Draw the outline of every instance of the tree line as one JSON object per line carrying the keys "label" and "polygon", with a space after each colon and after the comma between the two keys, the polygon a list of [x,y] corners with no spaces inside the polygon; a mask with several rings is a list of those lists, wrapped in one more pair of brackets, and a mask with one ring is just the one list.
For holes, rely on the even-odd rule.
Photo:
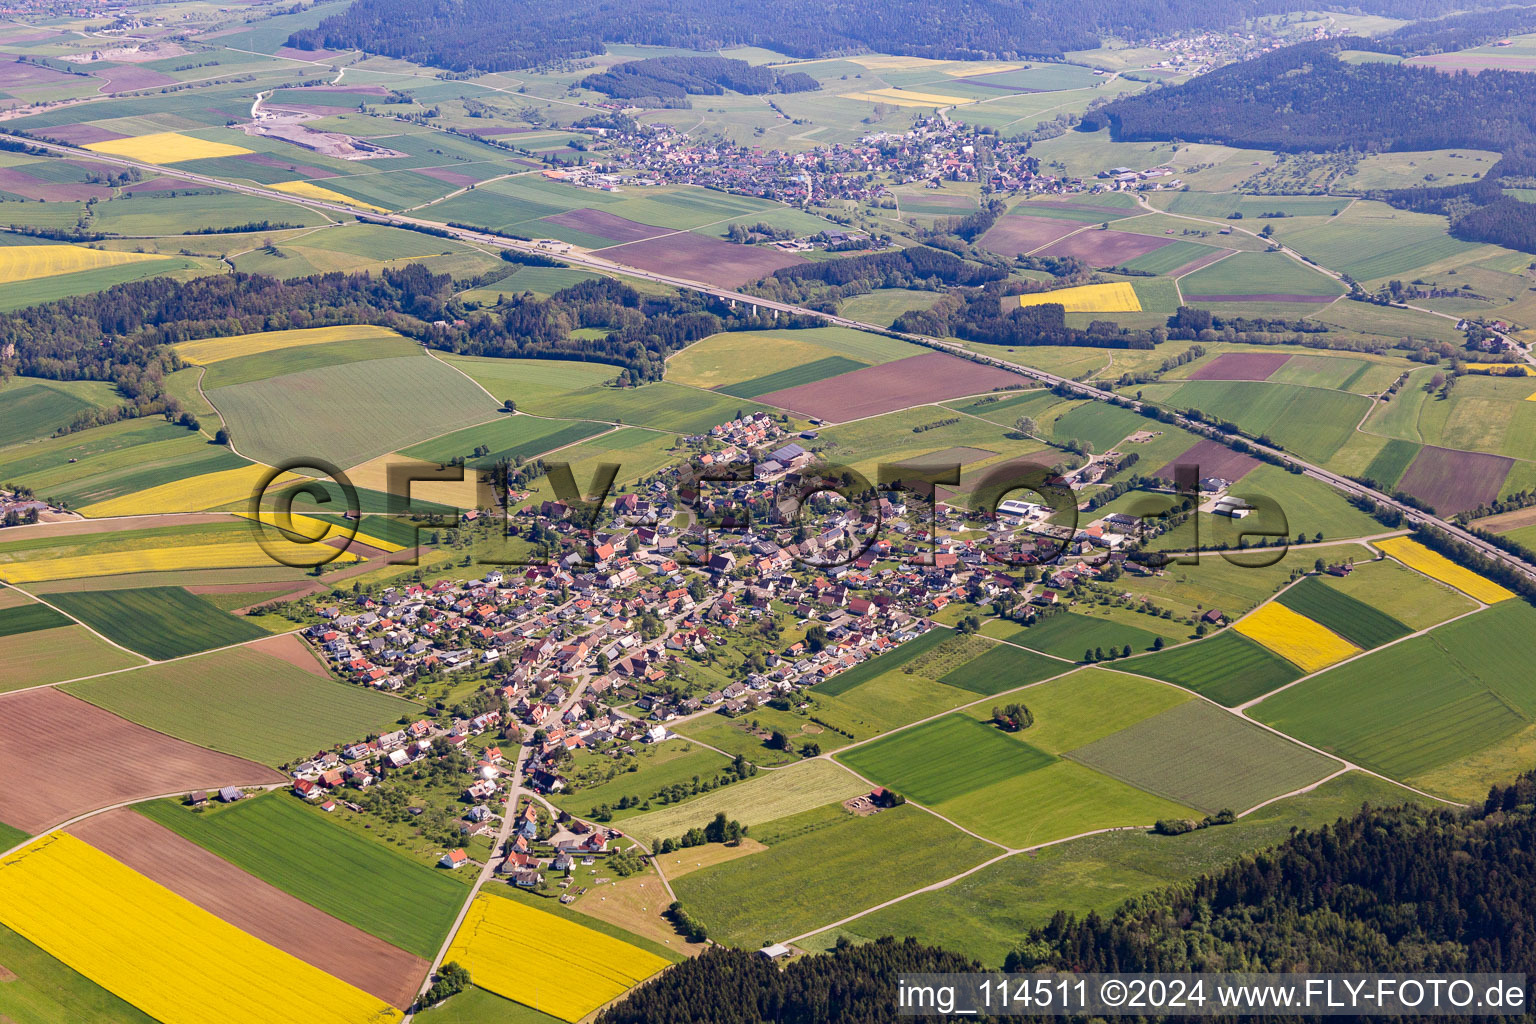
{"label": "tree line", "polygon": [[[609,278],[588,279],[543,299],[528,293],[514,294],[493,309],[469,310],[456,299],[457,283],[416,263],[376,273],[333,273],[283,281],[267,276],[242,273],[180,281],[160,277],[120,284],[101,292],[65,298],[13,311],[0,322],[0,372],[63,380],[100,380],[115,383],[126,400],[124,408],[97,414],[115,418],[153,414],[169,409],[162,378],[183,366],[171,347],[179,342],[249,333],[349,324],[388,326],[433,348],[471,355],[582,360],[614,364],[623,384],[661,379],[666,356],[691,342],[727,329],[789,329],[821,323],[810,317],[765,318],[752,307],[735,307],[695,292],[650,296]],[[599,337],[578,337],[576,332],[593,328],[607,332]]]}

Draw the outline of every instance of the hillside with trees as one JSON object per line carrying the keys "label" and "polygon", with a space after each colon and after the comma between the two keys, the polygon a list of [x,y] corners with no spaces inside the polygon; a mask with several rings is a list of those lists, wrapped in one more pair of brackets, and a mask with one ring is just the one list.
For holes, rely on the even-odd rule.
{"label": "hillside with trees", "polygon": [[[358,49],[458,72],[489,72],[541,66],[604,52],[607,41],[706,50],[752,45],[803,58],[865,50],[942,59],[1060,58],[1065,51],[1096,48],[1104,37],[1141,39],[1238,24],[1252,17],[1318,9],[1306,0],[1177,0],[1167,3],[1116,4],[1110,0],[960,0],[939,6],[922,0],[888,0],[874,17],[867,5],[849,0],[749,0],[728,6],[699,0],[642,0],[618,7],[598,0],[531,0],[515,4],[492,0],[357,0],[349,8],[289,37],[289,45],[304,49]],[[1433,17],[1447,12],[1445,0],[1371,0],[1350,9],[1402,19]]]}
{"label": "hillside with trees", "polygon": [[1491,70],[1474,75],[1450,75],[1427,68],[1380,62],[1352,64],[1337,59],[1338,50],[1370,48],[1370,41],[1348,38],[1295,45],[1219,69],[1179,86],[1163,88],[1112,102],[1083,116],[1083,129],[1093,131],[1108,126],[1116,140],[1213,142],[1239,147],[1295,152],[1324,152],[1338,149],[1344,140],[1357,151],[1400,151],[1471,147],[1507,152],[1526,149],[1536,128],[1536,94],[1526,73]]}
{"label": "hillside with trees", "polygon": [[821,85],[816,79],[802,72],[778,72],[767,66],[750,64],[745,61],[723,58],[669,56],[621,63],[601,73],[589,76],[582,81],[581,86],[620,99],[656,98],[661,99],[680,99],[688,95],[720,95],[728,90],[750,95],[757,95],[775,92],[797,92],[817,90]]}
{"label": "hillside with trees", "polygon": [[1500,152],[1504,157],[1478,181],[1450,186],[1374,191],[1367,196],[1403,208],[1448,216],[1452,236],[1536,253],[1536,207],[1507,195],[1507,187],[1528,187],[1536,174],[1536,93],[1528,73],[1496,70],[1451,75],[1427,68],[1380,62],[1353,64],[1337,59],[1341,49],[1364,49],[1398,53],[1427,52],[1449,40],[1479,41],[1502,27],[1536,24],[1536,8],[1518,8],[1446,21],[1466,24],[1442,35],[1411,26],[1381,40],[1346,38],[1297,45],[1221,69],[1183,84],[1118,100],[1084,115],[1084,130],[1108,128],[1118,141],[1194,141],[1287,152],[1323,152],[1339,149],[1343,139],[1356,151],[1409,151],[1476,147]]}

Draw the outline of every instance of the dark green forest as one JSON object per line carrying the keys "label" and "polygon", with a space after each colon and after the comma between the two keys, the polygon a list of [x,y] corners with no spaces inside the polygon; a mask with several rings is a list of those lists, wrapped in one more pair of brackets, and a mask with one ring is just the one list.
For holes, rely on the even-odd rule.
{"label": "dark green forest", "polygon": [[[360,49],[460,72],[505,70],[541,66],[604,52],[606,41],[711,50],[734,46],[760,46],[801,58],[865,50],[948,59],[1060,58],[1065,51],[1098,47],[1103,36],[1140,39],[1237,24],[1254,16],[1316,10],[1321,5],[1305,0],[1178,0],[1120,3],[1103,0],[958,0],[940,5],[921,0],[890,0],[876,9],[853,0],[750,0],[729,4],[690,0],[641,0],[622,6],[595,0],[529,0],[516,4],[495,0],[357,0],[348,9],[290,37],[289,44],[304,49]],[[1441,15],[1450,7],[1444,0],[1368,0],[1349,9],[1410,20]]]}

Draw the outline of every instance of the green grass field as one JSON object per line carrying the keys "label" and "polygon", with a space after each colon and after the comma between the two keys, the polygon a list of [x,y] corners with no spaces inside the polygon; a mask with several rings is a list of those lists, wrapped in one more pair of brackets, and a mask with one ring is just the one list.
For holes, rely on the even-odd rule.
{"label": "green grass field", "polygon": [[[163,801],[136,805],[134,809],[261,879],[319,909],[418,956],[432,957],[449,931],[465,895],[464,886],[441,873],[417,864],[384,846],[352,834],[326,820],[323,813],[280,791],[203,814],[192,813],[175,802]],[[334,865],[335,870],[318,870],[316,865]]]}
{"label": "green grass field", "polygon": [[1232,630],[1228,629],[1204,640],[1123,663],[1124,670],[1160,679],[1186,687],[1227,706],[1240,704],[1298,678],[1300,672],[1294,666]]}
{"label": "green grass field", "polygon": [[154,1024],[154,1020],[33,944],[17,933],[0,924],[0,962],[7,970],[6,980],[0,983],[0,1016],[17,1024],[45,1024],[50,1021],[85,1020],[101,1024]]}
{"label": "green grass field", "polygon": [[408,357],[420,354],[420,344],[404,337],[331,341],[318,345],[305,345],[225,359],[208,365],[203,382],[204,389],[209,390],[332,366],[339,366],[379,359]]}
{"label": "green grass field", "polygon": [[[1247,196],[1190,191],[1175,193],[1165,208],[1174,213],[1225,220],[1231,213],[1242,213],[1245,218],[1258,218],[1261,213],[1280,212],[1292,217],[1330,216],[1349,201],[1330,197],[1284,196]],[[1266,221],[1252,227],[1257,231]]]}
{"label": "green grass field", "polygon": [[[1085,668],[1062,678],[1043,683],[1019,695],[1017,700],[1030,709],[1035,719],[1034,724],[1022,732],[1006,735],[1054,755],[1085,745],[1194,698],[1173,686],[1101,668]],[[966,713],[978,719],[989,719],[991,704],[970,708]]]}
{"label": "green grass field", "polygon": [[70,615],[114,641],[155,660],[165,660],[256,639],[267,634],[258,627],[227,614],[206,601],[178,587],[153,587],[147,588],[54,594],[49,600]]}
{"label": "green grass field", "polygon": [[839,315],[856,321],[887,327],[901,314],[914,309],[929,309],[942,293],[901,288],[883,288],[843,300],[838,307]]}
{"label": "green grass field", "polygon": [[862,684],[888,672],[898,669],[953,637],[953,632],[943,629],[932,629],[918,637],[900,645],[893,650],[866,661],[829,679],[813,688],[811,692],[819,695],[836,696],[843,694]]}
{"label": "green grass field", "polygon": [[320,457],[344,469],[422,440],[494,417],[497,405],[469,380],[440,361],[422,354],[318,368],[216,389],[210,397],[224,417],[238,451],[273,465],[301,456]]}
{"label": "green grass field", "polygon": [[[506,416],[462,430],[402,450],[402,454],[429,462],[445,463],[462,456],[470,466],[491,465],[500,460],[526,459],[591,437],[604,431],[603,424],[542,419],[528,416]],[[489,454],[477,458],[473,453],[481,446],[489,449]]]}
{"label": "green grass field", "polygon": [[1420,445],[1412,442],[1394,438],[1387,440],[1381,451],[1374,456],[1361,475],[1367,479],[1375,481],[1380,486],[1390,489],[1394,487],[1420,450]]}
{"label": "green grass field", "polygon": [[1293,385],[1244,381],[1192,381],[1185,383],[1162,383],[1143,388],[1147,398],[1176,409],[1195,408],[1210,416],[1228,420],[1255,435],[1267,435],[1286,448],[1313,460],[1326,461],[1345,444],[1370,406],[1368,398],[1339,391]]}
{"label": "green grass field", "polygon": [[1536,610],[1511,600],[1348,663],[1275,696],[1253,708],[1253,716],[1287,733],[1395,778],[1408,779],[1454,761],[1465,759],[1522,731],[1536,714],[1536,687],[1525,667],[1536,654]]}
{"label": "green grass field", "polygon": [[404,717],[419,714],[420,707],[372,690],[327,679],[250,648],[238,648],[66,686],[67,691],[131,720],[200,745],[274,765],[387,729]]}
{"label": "green grass field", "polygon": [[1074,840],[1003,860],[939,891],[924,893],[807,940],[805,946],[814,950],[831,949],[839,938],[867,942],[884,935],[908,936],[974,957],[990,968],[998,967],[1030,928],[1044,926],[1059,909],[1072,908],[1081,915],[1093,910],[1107,917],[1125,901],[1221,867],[1244,853],[1284,841],[1293,825],[1315,829],[1358,811],[1363,803],[1393,807],[1412,797],[1406,791],[1360,772],[1351,772],[1302,795],[1277,802],[1231,825],[1171,837],[1140,830],[1122,830]]}
{"label": "green grass field", "polygon": [[1338,218],[1317,226],[1303,226],[1288,231],[1283,223],[1276,228],[1287,245],[1329,267],[1363,282],[1402,275],[1476,249],[1478,244],[1453,238],[1446,233],[1447,223],[1444,218],[1392,209],[1383,204],[1358,202]]}
{"label": "green grass field", "polygon": [[68,424],[77,414],[92,408],[121,403],[110,384],[89,382],[58,382],[16,377],[0,386],[0,448],[48,435]]}
{"label": "green grass field", "polygon": [[1364,650],[1376,647],[1409,634],[1412,629],[1381,611],[1338,590],[1329,587],[1316,577],[1308,577],[1284,592],[1278,600],[1283,605],[1327,627]]}
{"label": "green grass field", "polygon": [[[556,795],[552,801],[562,809],[583,818],[592,819],[594,808],[606,804],[613,808],[624,796],[646,800],[655,792],[676,785],[691,785],[694,779],[709,780],[729,767],[731,763],[719,753],[679,740],[670,740],[663,744],[643,748],[639,755],[637,772],[623,771],[607,782]],[[592,754],[591,760],[599,765],[609,759]],[[626,815],[629,811],[616,811],[617,818]]]}
{"label": "green grass field", "polygon": [[1180,287],[1185,296],[1217,296],[1221,297],[1265,295],[1332,296],[1343,294],[1344,289],[1330,278],[1283,254],[1241,252],[1192,273],[1180,281]]}
{"label": "green grass field", "polygon": [[1371,605],[1415,630],[1427,628],[1474,608],[1474,603],[1464,595],[1445,585],[1432,580],[1390,559],[1376,561],[1356,561],[1354,571],[1347,577],[1323,577],[1324,585]]}
{"label": "green grass field", "polygon": [[499,400],[514,399],[519,409],[534,415],[624,423],[686,433],[703,433],[713,426],[735,418],[738,412],[755,412],[764,408],[753,403],[665,381],[625,389],[603,386],[617,375],[617,368],[608,364],[553,361],[451,357],[445,360],[469,375]]}
{"label": "green grass field", "polygon": [[204,434],[155,419],[139,418],[81,431],[14,448],[3,458],[6,479],[27,485],[44,498],[77,508],[174,481],[248,465],[246,461],[224,447],[212,444]]}
{"label": "green grass field", "polygon": [[1146,428],[1148,420],[1136,413],[1107,403],[1089,401],[1069,411],[1056,420],[1051,433],[1060,440],[1078,439],[1092,444],[1094,452],[1108,451],[1130,434]]}
{"label": "green grass field", "polygon": [[1069,666],[1045,657],[1007,645],[996,644],[977,657],[940,676],[938,682],[983,695],[992,695],[1023,686],[1066,670]]}
{"label": "green grass field", "polygon": [[504,998],[479,987],[473,985],[444,1002],[416,1014],[414,1019],[427,1024],[561,1024],[560,1019]]}
{"label": "green grass field", "polygon": [[0,679],[0,692],[114,671],[144,664],[139,658],[106,642],[82,626],[73,625],[53,629],[33,631],[0,637],[0,664],[6,665],[6,671]]}
{"label": "green grass field", "polygon": [[1097,649],[1119,653],[1128,644],[1134,653],[1150,651],[1161,636],[1135,626],[1107,619],[1068,612],[1041,617],[1031,626],[1020,626],[999,637],[1048,654],[1075,660],[1082,659],[1085,652]]}
{"label": "green grass field", "polygon": [[673,890],[691,913],[706,924],[713,940],[749,949],[801,934],[982,862],[997,851],[910,805],[883,811],[869,817],[855,817],[835,807],[807,812],[800,833],[771,843],[767,851],[690,873],[674,881]]}
{"label": "green grass field", "polygon": [[770,393],[812,383],[865,367],[863,364],[843,356],[831,356],[795,367],[718,388],[720,393],[743,399],[755,398]]}
{"label": "green grass field", "polygon": [[1202,701],[1189,701],[1068,753],[1068,757],[1142,789],[1209,812],[1227,808],[1240,812],[1266,799],[1309,784],[1340,768],[1339,764]]}
{"label": "green grass field", "polygon": [[1017,849],[1037,846],[1098,829],[1147,826],[1162,818],[1197,817],[1188,805],[1147,792],[1074,761],[1059,760],[1039,770],[1006,778],[937,805],[934,809],[956,823],[990,839]]}
{"label": "green grass field", "polygon": [[963,715],[950,715],[840,754],[837,758],[864,776],[924,804],[937,804],[971,792],[1001,779],[1034,771],[1053,763],[1053,756],[1005,734],[997,727]]}
{"label": "green grass field", "polygon": [[[808,715],[844,730],[860,741],[919,720],[966,705],[977,699],[977,692],[941,682],[935,676],[935,672],[913,669],[887,672],[839,696],[830,696],[812,691]],[[827,731],[814,739],[825,753],[852,741],[835,732]]]}
{"label": "green grass field", "polygon": [[866,785],[842,768],[826,760],[811,760],[772,772],[761,772],[753,778],[682,803],[627,819],[624,832],[652,845],[663,838],[678,838],[693,827],[706,825],[721,810],[749,827],[831,803],[841,802],[866,791]]}
{"label": "green grass field", "polygon": [[5,637],[71,625],[73,620],[49,607],[41,604],[28,604],[16,606],[0,608],[0,637]]}

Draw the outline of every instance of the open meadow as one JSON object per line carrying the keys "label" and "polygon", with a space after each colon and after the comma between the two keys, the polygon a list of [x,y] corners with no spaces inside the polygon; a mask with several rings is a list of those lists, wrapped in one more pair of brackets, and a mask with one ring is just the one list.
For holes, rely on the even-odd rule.
{"label": "open meadow", "polygon": [[386,730],[420,709],[415,705],[356,685],[338,682],[251,647],[241,647],[112,676],[67,685],[68,692],[139,723],[205,747],[272,764],[281,764],[332,745]]}

